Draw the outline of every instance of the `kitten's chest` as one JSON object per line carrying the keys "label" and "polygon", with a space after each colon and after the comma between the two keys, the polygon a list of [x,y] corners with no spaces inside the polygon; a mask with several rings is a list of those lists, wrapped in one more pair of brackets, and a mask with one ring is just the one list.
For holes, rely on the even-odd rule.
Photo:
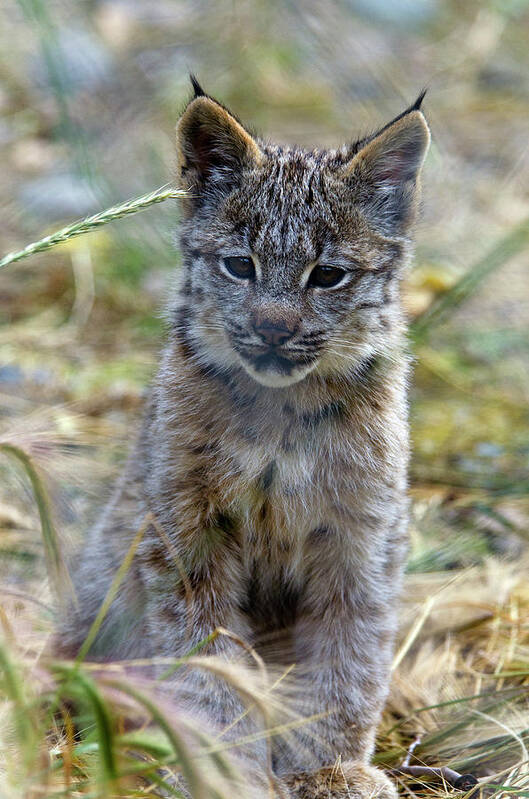
{"label": "kitten's chest", "polygon": [[306,436],[297,439],[295,448],[284,448],[281,443],[283,431],[279,430],[265,440],[247,445],[240,445],[236,453],[239,475],[233,484],[232,502],[241,536],[242,555],[247,565],[251,569],[254,561],[261,561],[263,568],[267,564],[279,564],[295,570],[303,555],[304,544],[312,529],[321,523],[321,519],[329,514],[329,484],[331,468],[328,449],[320,438],[318,446]]}
{"label": "kitten's chest", "polygon": [[319,538],[318,531],[330,530],[339,535],[351,534],[358,538],[362,536],[362,518],[380,516],[385,499],[389,476],[383,441],[380,435],[366,433],[366,426],[334,402],[316,412],[300,414],[291,422],[277,423],[272,417],[267,427],[251,438],[244,438],[235,431],[228,439],[231,446],[229,458],[232,467],[226,502],[228,513],[233,515],[241,546],[242,557],[246,568],[251,569],[254,562],[260,563],[263,569],[280,567],[295,572],[303,567],[310,549]]}
{"label": "kitten's chest", "polygon": [[[320,505],[318,509],[309,489],[316,473],[316,457],[291,458],[272,446],[263,446],[246,453],[246,471],[236,503],[244,591],[240,609],[251,618],[255,629],[260,635],[272,630],[289,629],[294,622],[305,579],[304,554],[315,516],[325,512]],[[275,646],[279,642],[274,638]]]}

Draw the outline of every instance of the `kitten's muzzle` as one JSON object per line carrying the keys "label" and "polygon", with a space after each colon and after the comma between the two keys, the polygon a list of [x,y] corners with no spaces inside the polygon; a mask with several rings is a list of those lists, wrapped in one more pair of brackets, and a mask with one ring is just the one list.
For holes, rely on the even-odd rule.
{"label": "kitten's muzzle", "polygon": [[299,321],[298,317],[283,315],[279,318],[275,315],[254,314],[252,322],[252,327],[254,331],[265,344],[270,347],[279,347],[283,345],[293,337],[297,330],[299,325]]}

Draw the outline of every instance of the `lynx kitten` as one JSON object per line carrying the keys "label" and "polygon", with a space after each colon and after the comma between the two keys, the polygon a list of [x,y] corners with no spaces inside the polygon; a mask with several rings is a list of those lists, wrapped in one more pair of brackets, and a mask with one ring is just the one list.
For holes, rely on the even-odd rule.
{"label": "lynx kitten", "polygon": [[[411,249],[409,235],[417,207],[420,173],[430,135],[418,101],[375,134],[336,150],[304,150],[274,145],[253,136],[224,106],[204,93],[193,78],[194,94],[177,125],[177,184],[188,192],[181,209],[180,242],[183,266],[169,311],[170,329],[137,445],[101,522],[90,534],[77,567],[78,606],[69,613],[61,638],[63,650],[73,654],[79,648],[137,529],[149,513],[151,520],[133,564],[89,654],[97,660],[183,655],[220,625],[255,647],[269,664],[296,665],[291,675],[300,713],[319,718],[300,729],[297,747],[274,746],[274,789],[279,797],[395,797],[396,789],[382,773],[369,765],[376,727],[387,692],[398,599],[407,544],[407,354],[399,289]],[[174,689],[219,729],[241,715],[241,699],[226,683],[189,669],[176,675]],[[263,795],[256,786],[265,770],[264,754],[255,746],[245,757],[253,783],[237,796]],[[237,644],[222,635],[208,649],[222,658],[234,656]]]}

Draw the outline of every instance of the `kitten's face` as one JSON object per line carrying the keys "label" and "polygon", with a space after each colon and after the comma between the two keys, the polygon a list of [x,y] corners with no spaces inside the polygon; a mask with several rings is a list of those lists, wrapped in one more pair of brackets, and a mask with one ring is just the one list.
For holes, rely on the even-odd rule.
{"label": "kitten's face", "polygon": [[[197,103],[204,118],[179,128],[180,161],[185,184],[196,196],[183,207],[188,215],[182,226],[181,243],[185,269],[183,290],[186,312],[180,317],[182,330],[197,360],[220,369],[242,366],[255,381],[269,387],[284,387],[304,379],[311,372],[323,375],[349,373],[383,347],[392,321],[398,320],[398,284],[405,243],[402,229],[413,213],[416,166],[410,178],[407,160],[422,161],[426,127],[418,111],[411,113],[420,120],[409,140],[398,130],[398,153],[395,145],[379,177],[364,153],[378,148],[379,140],[337,152],[308,152],[271,147],[257,142],[223,109],[208,98],[192,101],[182,120]],[[385,185],[380,193],[366,185],[378,178]],[[379,152],[370,153],[378,162]],[[388,186],[391,179],[400,185]],[[213,126],[207,115],[213,113]]]}

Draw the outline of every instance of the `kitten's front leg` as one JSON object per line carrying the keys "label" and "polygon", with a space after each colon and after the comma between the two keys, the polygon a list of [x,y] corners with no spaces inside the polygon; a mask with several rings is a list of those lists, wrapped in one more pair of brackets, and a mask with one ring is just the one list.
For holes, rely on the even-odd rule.
{"label": "kitten's front leg", "polygon": [[[236,639],[247,642],[250,638],[247,624],[239,609],[241,585],[240,564],[236,547],[233,542],[223,540],[218,531],[206,526],[188,532],[185,550],[176,536],[172,541],[159,530],[151,529],[142,549],[142,575],[148,598],[148,631],[154,656],[181,658],[197,647],[201,650],[193,666],[181,665],[162,684],[169,687],[172,703],[185,712],[201,731],[212,739],[221,738],[221,743],[238,740],[264,726],[263,720],[258,713],[248,714],[244,699],[231,680],[229,671],[235,661],[244,661],[246,653]],[[266,745],[263,738],[257,742],[227,754],[233,768],[234,780],[230,787],[231,794],[239,799],[261,799],[269,794],[269,775]],[[208,667],[208,658],[201,655],[215,656],[226,663],[226,678],[223,678],[223,664],[212,663],[213,671]],[[218,628],[224,628],[235,636],[219,633],[203,648],[199,647]],[[251,696],[250,677],[244,682],[235,674]],[[168,668],[166,663],[160,670],[160,675]]]}
{"label": "kitten's front leg", "polygon": [[[309,575],[296,628],[296,651],[301,670],[300,683],[296,686],[302,699],[298,710],[305,717],[321,713],[323,717],[308,725],[291,759],[299,775],[287,778],[294,797],[394,797],[395,789],[382,773],[368,765],[373,750],[376,727],[387,692],[394,634],[396,626],[395,609],[405,548],[405,521],[401,520],[387,533],[375,529],[366,541],[345,532],[322,530],[307,558]],[[283,762],[280,770],[289,769],[289,763]]]}

